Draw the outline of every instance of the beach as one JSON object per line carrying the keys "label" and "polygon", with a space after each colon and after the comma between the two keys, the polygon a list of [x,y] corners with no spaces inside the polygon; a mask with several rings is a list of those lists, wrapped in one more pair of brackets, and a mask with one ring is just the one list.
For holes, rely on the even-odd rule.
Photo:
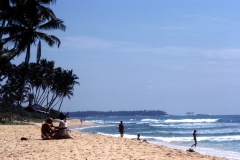
{"label": "beach", "polygon": [[[0,132],[1,135],[0,140],[0,155],[2,160],[19,160],[34,159],[38,160],[47,159],[52,159],[56,160],[60,159],[75,160],[94,160],[98,159],[103,160],[150,160],[167,160],[171,159],[178,160],[195,160],[199,159],[204,160],[223,160],[227,158],[218,157],[200,154],[198,153],[184,151],[182,150],[169,148],[165,146],[157,145],[141,141],[124,138],[95,134],[88,134],[75,131],[71,131],[72,139],[48,140],[41,140],[40,135],[41,124],[35,124],[33,125],[0,125]],[[68,120],[68,126],[83,126],[94,125],[94,123],[89,122],[85,122],[81,125],[80,120]],[[22,136],[28,138],[28,140],[21,140]]]}
{"label": "beach", "polygon": [[209,155],[221,157],[226,157],[230,159],[236,159],[240,160],[240,134],[239,136],[240,128],[240,116],[236,115],[216,115],[180,116],[171,116],[151,116],[147,117],[139,116],[94,117],[86,117],[86,121],[95,123],[95,126],[89,127],[75,128],[75,130],[85,133],[92,134],[98,134],[116,137],[119,137],[118,126],[121,120],[123,121],[125,129],[124,138],[133,139],[137,139],[137,134],[141,134],[141,139],[145,139],[149,142],[157,145],[161,145],[176,149],[187,150],[194,144],[193,131],[196,130],[197,132],[197,147],[193,147],[194,151],[205,155]]}

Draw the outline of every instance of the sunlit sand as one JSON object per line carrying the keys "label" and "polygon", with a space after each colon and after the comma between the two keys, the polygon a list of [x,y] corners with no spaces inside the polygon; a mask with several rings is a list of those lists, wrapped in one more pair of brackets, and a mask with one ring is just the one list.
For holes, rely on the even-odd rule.
{"label": "sunlit sand", "polygon": [[[199,160],[197,159],[206,160],[221,160],[225,158],[222,158],[199,154],[197,153],[174,149],[163,146],[159,146],[154,144],[148,143],[141,141],[124,138],[118,138],[109,136],[94,134],[87,134],[75,131],[71,131],[72,139],[48,140],[42,140],[40,137],[40,124],[33,125],[0,125],[0,132],[1,136],[0,139],[0,153],[1,159],[6,160],[21,160],[32,159],[41,160],[52,159],[56,160],[60,159],[75,160],[94,160],[98,159],[103,160],[150,160],[159,160],[163,159],[170,160],[168,159],[177,160]],[[85,122],[84,121],[82,125],[79,120],[68,120],[68,126],[78,126],[95,125],[89,122]],[[25,137],[29,140],[21,140],[21,137]]]}

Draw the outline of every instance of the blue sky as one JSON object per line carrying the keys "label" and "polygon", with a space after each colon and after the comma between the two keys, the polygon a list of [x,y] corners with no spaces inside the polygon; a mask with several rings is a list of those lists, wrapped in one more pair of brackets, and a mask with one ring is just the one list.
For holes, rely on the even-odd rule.
{"label": "blue sky", "polygon": [[[72,70],[79,78],[80,86],[75,86],[74,95],[70,100],[63,100],[62,111],[80,111],[95,110],[99,111],[140,110],[163,110],[170,114],[184,115],[188,111],[197,113],[216,114],[240,114],[239,108],[240,102],[240,1],[212,0],[70,0],[58,0],[56,4],[51,7],[59,18],[63,20],[67,28],[65,32],[56,31],[50,32],[60,38],[61,42],[60,48],[55,47],[51,48],[42,43],[42,58],[55,61],[56,66]],[[21,56],[14,61],[21,62],[25,56]],[[30,59],[35,60],[34,53]]]}

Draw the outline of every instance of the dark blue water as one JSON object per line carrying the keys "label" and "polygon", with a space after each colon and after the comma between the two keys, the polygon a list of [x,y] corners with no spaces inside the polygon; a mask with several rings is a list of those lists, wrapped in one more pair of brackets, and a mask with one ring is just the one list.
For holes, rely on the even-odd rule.
{"label": "dark blue water", "polygon": [[125,128],[125,132],[124,137],[129,138],[136,138],[137,134],[141,134],[141,138],[146,140],[151,143],[154,143],[160,145],[166,145],[173,148],[183,149],[184,150],[189,149],[192,144],[194,143],[192,134],[193,130],[197,130],[197,134],[198,145],[194,150],[200,153],[221,156],[232,158],[240,159],[240,115],[202,115],[200,116],[170,116],[148,117],[141,117],[137,116],[131,117],[117,117],[85,118],[86,121],[95,122],[97,125],[93,127],[81,128],[76,129],[78,130],[87,133],[109,135],[117,137],[119,136],[118,129],[118,125],[120,121],[123,121]]}

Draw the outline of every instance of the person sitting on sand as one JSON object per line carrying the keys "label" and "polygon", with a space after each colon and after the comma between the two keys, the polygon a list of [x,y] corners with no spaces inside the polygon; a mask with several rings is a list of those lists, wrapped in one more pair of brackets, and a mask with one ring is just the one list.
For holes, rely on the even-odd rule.
{"label": "person sitting on sand", "polygon": [[56,130],[52,128],[52,120],[53,119],[50,118],[46,119],[46,120],[44,124],[42,124],[41,131],[41,137],[43,138],[50,139],[52,135],[52,134],[56,132]]}
{"label": "person sitting on sand", "polygon": [[[137,135],[137,140],[142,140],[140,138],[140,134]],[[143,142],[148,142],[145,140],[143,140]]]}
{"label": "person sitting on sand", "polygon": [[55,134],[54,133],[52,137],[53,139],[68,138],[72,138],[69,132],[68,131],[67,127],[66,116],[61,112],[59,116],[60,121],[59,124],[58,130]]}
{"label": "person sitting on sand", "polygon": [[193,135],[193,139],[194,137],[195,145],[194,143],[191,147],[195,146],[196,148],[197,144],[197,140],[196,136],[197,136],[196,132],[198,131],[194,130]]}

